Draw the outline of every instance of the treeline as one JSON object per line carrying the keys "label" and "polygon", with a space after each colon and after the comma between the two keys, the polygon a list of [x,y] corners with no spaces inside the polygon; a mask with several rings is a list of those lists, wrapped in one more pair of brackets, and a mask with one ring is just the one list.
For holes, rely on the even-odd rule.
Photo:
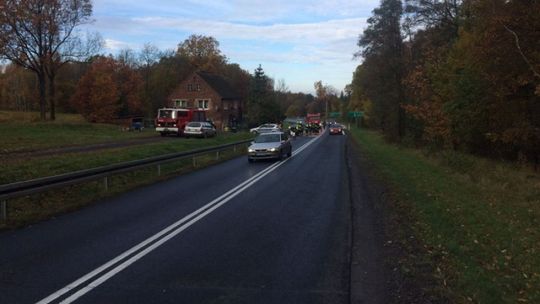
{"label": "treeline", "polygon": [[286,115],[303,116],[307,111],[318,112],[334,107],[338,109],[342,106],[336,103],[335,90],[316,82],[317,96],[289,92],[283,80],[275,86],[274,80],[267,77],[261,67],[252,75],[227,59],[221,52],[217,40],[212,37],[193,35],[179,44],[177,50],[161,51],[150,44],[145,45],[139,53],[126,49],[113,56],[99,55],[104,43],[98,32],[81,36],[77,28],[90,22],[93,9],[91,0],[58,1],[22,0],[2,3],[0,13],[0,59],[9,64],[0,67],[0,108],[24,111],[39,110],[41,120],[54,120],[56,111],[80,113],[92,122],[107,122],[120,117],[139,115],[154,117],[157,108],[167,105],[167,97],[180,82],[194,71],[201,70],[222,76],[234,87],[244,102],[248,124],[282,120]]}
{"label": "treeline", "polygon": [[[76,61],[66,62],[59,70],[56,76],[54,102],[56,110],[67,113],[80,113],[90,122],[110,122],[122,117],[137,116],[154,117],[158,109],[166,104],[168,96],[180,83],[194,71],[201,70],[222,76],[230,83],[244,101],[248,120],[243,123],[251,125],[267,122],[281,121],[287,116],[304,116],[308,112],[324,112],[327,99],[332,106],[336,104],[335,90],[319,83],[322,88],[316,97],[310,94],[291,93],[284,80],[275,81],[265,75],[261,66],[251,74],[241,68],[238,64],[230,63],[225,55],[219,50],[219,43],[214,37],[192,35],[178,45],[177,50],[160,50],[151,44],[147,44],[138,52],[128,49],[121,50],[117,55],[94,55],[81,62]],[[0,108],[21,111],[32,111],[39,110],[38,82],[34,72],[14,63],[4,65],[0,78]]]}
{"label": "treeline", "polygon": [[366,29],[361,35],[358,42],[360,49],[356,56],[363,58],[362,64],[356,68],[351,86],[352,93],[351,102],[359,104],[366,114],[366,123],[370,126],[381,130],[389,140],[442,148],[456,149],[483,155],[539,162],[540,144],[540,1],[466,0],[461,1],[415,0],[382,0],[380,6],[374,10]]}

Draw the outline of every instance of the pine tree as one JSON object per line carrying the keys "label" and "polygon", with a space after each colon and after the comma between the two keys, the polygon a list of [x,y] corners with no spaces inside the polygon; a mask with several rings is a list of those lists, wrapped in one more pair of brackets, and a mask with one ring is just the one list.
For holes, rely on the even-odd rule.
{"label": "pine tree", "polygon": [[364,58],[362,78],[361,82],[367,96],[373,102],[373,119],[376,126],[391,140],[399,140],[403,134],[403,111],[400,105],[402,101],[402,86],[401,82],[403,73],[402,46],[402,39],[400,22],[403,12],[401,0],[383,0],[380,6],[373,11],[373,16],[368,19],[368,27],[360,38],[358,45],[363,49],[355,55]]}
{"label": "pine tree", "polygon": [[260,64],[259,66],[255,71],[254,75],[251,81],[250,89],[248,99],[248,123],[251,125],[256,125],[267,122],[276,122],[281,119],[279,106],[275,101],[272,83],[272,80],[266,76]]}

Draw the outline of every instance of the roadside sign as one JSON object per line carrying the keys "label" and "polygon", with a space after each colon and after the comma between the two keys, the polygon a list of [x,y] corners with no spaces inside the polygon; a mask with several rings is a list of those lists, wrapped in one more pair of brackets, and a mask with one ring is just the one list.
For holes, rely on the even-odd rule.
{"label": "roadside sign", "polygon": [[363,116],[363,112],[359,111],[350,111],[349,113],[348,111],[348,116],[352,118],[356,118],[361,117]]}
{"label": "roadside sign", "polygon": [[339,112],[330,112],[329,114],[329,118],[337,118],[341,117],[341,113]]}

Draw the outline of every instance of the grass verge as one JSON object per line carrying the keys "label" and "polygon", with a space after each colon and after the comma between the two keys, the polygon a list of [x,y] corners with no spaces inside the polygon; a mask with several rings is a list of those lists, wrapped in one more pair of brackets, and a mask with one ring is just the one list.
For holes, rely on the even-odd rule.
{"label": "grass verge", "polygon": [[449,151],[429,155],[423,151],[407,149],[388,144],[376,133],[360,129],[352,129],[351,133],[360,148],[374,165],[379,176],[391,190],[392,209],[393,216],[400,218],[396,240],[406,252],[400,262],[402,272],[412,280],[426,274],[433,283],[423,288],[432,297],[455,303],[540,303],[540,175],[530,170],[512,165]]}
{"label": "grass verge", "polygon": [[96,151],[73,153],[68,153],[45,157],[25,158],[7,158],[0,160],[0,184],[4,184],[33,179],[41,177],[50,176],[128,161],[136,160],[171,153],[191,150],[204,147],[221,145],[250,138],[252,135],[245,133],[223,133],[216,137],[204,139],[194,138],[182,138],[172,137],[160,142],[135,146],[110,149]]}
{"label": "grass verge", "polygon": [[32,112],[18,112],[0,111],[0,153],[14,153],[22,151],[29,151],[60,147],[79,145],[86,145],[96,143],[126,141],[131,139],[156,136],[156,133],[151,130],[140,132],[129,132],[121,131],[121,127],[117,125],[89,123],[85,121],[80,115],[58,113],[56,121],[39,121],[39,114]]}
{"label": "grass verge", "polygon": [[0,230],[17,228],[56,216],[56,215],[76,210],[104,198],[113,196],[139,187],[157,182],[229,159],[246,153],[244,148],[239,148],[235,150],[231,149],[220,152],[218,160],[214,153],[176,161],[161,165],[159,172],[155,166],[140,169],[132,172],[114,175],[108,178],[107,189],[103,179],[65,187],[37,194],[10,200],[7,206],[8,220],[0,223]]}

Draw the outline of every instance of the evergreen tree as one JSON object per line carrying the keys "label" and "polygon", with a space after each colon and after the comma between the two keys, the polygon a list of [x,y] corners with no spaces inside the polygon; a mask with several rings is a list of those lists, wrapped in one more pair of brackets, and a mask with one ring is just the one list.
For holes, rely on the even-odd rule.
{"label": "evergreen tree", "polygon": [[401,0],[383,0],[380,6],[373,11],[373,16],[368,19],[368,27],[361,36],[358,45],[363,49],[355,55],[364,58],[361,81],[364,91],[373,104],[373,110],[372,117],[375,124],[390,140],[399,140],[403,135],[403,111],[400,105],[402,101],[402,86],[401,82],[403,71],[402,48],[402,39],[400,23],[403,12]]}
{"label": "evergreen tree", "polygon": [[248,121],[249,125],[256,125],[267,122],[277,122],[281,120],[280,109],[278,103],[276,103],[274,96],[272,80],[266,76],[260,64],[252,77],[248,99]]}

